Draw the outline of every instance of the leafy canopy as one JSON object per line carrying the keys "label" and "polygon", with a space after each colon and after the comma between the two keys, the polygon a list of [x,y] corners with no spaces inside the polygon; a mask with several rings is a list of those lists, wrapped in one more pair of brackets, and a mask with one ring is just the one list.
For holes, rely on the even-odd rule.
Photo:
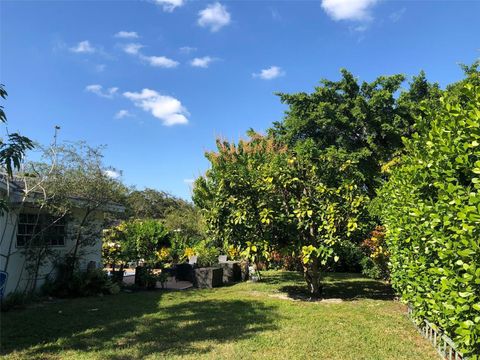
{"label": "leafy canopy", "polygon": [[[0,138],[0,177],[6,174],[8,178],[12,178],[14,170],[19,170],[23,159],[24,159],[26,152],[34,147],[33,142],[28,138],[17,133],[10,133],[6,130],[6,139]],[[8,210],[8,202],[4,199],[0,199],[0,216],[3,212]],[[3,106],[0,106],[0,123],[7,124],[7,118]],[[8,95],[3,84],[0,84],[0,97],[5,100]]]}
{"label": "leafy canopy", "polygon": [[275,123],[269,132],[289,147],[306,140],[312,140],[322,151],[331,147],[344,151],[357,161],[357,165],[363,176],[363,184],[372,196],[377,185],[381,164],[387,161],[403,146],[402,137],[408,137],[413,131],[414,117],[418,110],[418,103],[422,100],[436,101],[441,93],[438,86],[427,81],[423,72],[412,80],[407,91],[401,91],[401,86],[405,79],[404,75],[381,76],[372,82],[359,83],[351,73],[342,68],[342,78],[338,81],[323,80],[313,93],[279,94],[281,101],[289,106],[283,121]]}

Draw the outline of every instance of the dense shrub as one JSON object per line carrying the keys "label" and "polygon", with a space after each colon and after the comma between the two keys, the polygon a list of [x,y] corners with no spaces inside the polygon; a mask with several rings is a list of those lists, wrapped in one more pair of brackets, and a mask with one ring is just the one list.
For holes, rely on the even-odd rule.
{"label": "dense shrub", "polygon": [[135,270],[135,286],[139,288],[154,289],[158,281],[162,281],[162,288],[166,278],[165,273],[156,274],[151,267],[144,266],[138,266]]}
{"label": "dense shrub", "polygon": [[351,241],[345,240],[338,243],[337,247],[335,248],[335,252],[338,256],[338,260],[336,261],[330,260],[329,267],[331,271],[344,272],[361,272],[362,268],[361,263],[365,256],[362,252],[358,245]]}
{"label": "dense shrub", "polygon": [[302,261],[300,257],[295,255],[287,254],[282,257],[282,268],[283,270],[292,271],[301,271],[303,270],[302,265]]}
{"label": "dense shrub", "polygon": [[3,298],[2,297],[0,305],[0,310],[3,312],[9,311],[13,309],[22,309],[26,307],[30,303],[38,299],[37,294],[31,292],[27,293],[19,291],[14,292],[10,293]]}
{"label": "dense shrub", "polygon": [[179,260],[183,255],[184,250],[188,247],[192,247],[206,238],[204,231],[204,223],[203,218],[200,212],[190,204],[177,208],[168,212],[163,222],[172,235],[171,240],[172,244],[171,245],[172,255],[175,260]]}
{"label": "dense shrub", "polygon": [[361,273],[367,277],[374,279],[385,279],[385,272],[380,268],[378,264],[373,261],[370,257],[366,256],[365,256],[360,260]]}
{"label": "dense shrub", "polygon": [[452,338],[464,353],[474,359],[479,359],[480,349],[480,133],[480,87],[473,85],[480,80],[478,73],[473,73],[469,79],[456,86],[450,87],[442,100],[440,107],[423,109],[423,114],[416,125],[418,133],[405,143],[406,149],[398,164],[392,168],[389,180],[379,194],[384,207],[383,220],[387,227],[387,242],[390,253],[392,284],[400,293],[405,301],[413,305],[415,317],[425,318],[436,324]]}
{"label": "dense shrub", "polygon": [[60,278],[56,281],[52,282],[47,282],[44,287],[44,291],[50,295],[61,297],[77,297],[90,296],[104,294],[117,294],[120,290],[118,284],[114,283],[103,270],[97,269],[96,270],[84,272],[74,272],[72,276],[67,278]]}
{"label": "dense shrub", "polygon": [[366,256],[361,261],[362,273],[369,277],[377,279],[389,279],[389,273],[388,265],[389,261],[389,254],[385,239],[385,228],[382,226],[376,226],[374,230],[371,232],[369,237],[362,242],[361,247]]}
{"label": "dense shrub", "polygon": [[129,220],[104,231],[103,251],[103,256],[108,264],[124,266],[129,262],[137,262],[142,261],[150,267],[161,266],[168,259],[165,255],[165,248],[171,247],[171,234],[160,221],[153,219],[145,219],[143,220]]}
{"label": "dense shrub", "polygon": [[159,256],[159,252],[162,248],[166,248],[171,245],[170,238],[170,234],[164,225],[159,221],[152,219],[148,219],[144,220],[137,220],[129,222],[127,228],[127,233],[130,241],[134,242],[136,246],[136,255],[138,260],[142,260],[147,264],[153,266],[162,260]]}
{"label": "dense shrub", "polygon": [[292,248],[284,248],[279,250],[275,250],[270,253],[269,262],[269,268],[274,269],[280,269],[290,271],[301,271],[303,270],[301,257],[295,254]]}

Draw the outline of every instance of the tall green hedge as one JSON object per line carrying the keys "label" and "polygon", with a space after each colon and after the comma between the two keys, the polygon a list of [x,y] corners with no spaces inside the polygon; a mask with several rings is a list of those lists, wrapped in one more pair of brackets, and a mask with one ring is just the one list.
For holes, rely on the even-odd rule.
{"label": "tall green hedge", "polygon": [[454,340],[462,352],[474,359],[480,359],[480,96],[479,77],[477,73],[461,83],[448,89],[439,104],[425,108],[417,124],[417,132],[410,140],[405,140],[405,153],[392,164],[388,181],[380,191],[378,200],[382,206],[383,220],[387,228],[387,242],[391,256],[392,284],[401,295],[403,300],[413,305],[415,316],[419,319],[424,318],[436,324]]}

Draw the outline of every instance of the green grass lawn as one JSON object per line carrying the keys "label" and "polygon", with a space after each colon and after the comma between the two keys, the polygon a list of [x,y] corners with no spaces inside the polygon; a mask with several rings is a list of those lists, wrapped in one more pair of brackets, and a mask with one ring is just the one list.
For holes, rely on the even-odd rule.
{"label": "green grass lawn", "polygon": [[355,274],[329,274],[326,279],[325,300],[314,302],[292,299],[302,290],[303,282],[300,275],[292,272],[267,272],[262,283],[244,283],[212,290],[193,290],[174,292],[160,291],[127,293],[111,296],[76,299],[46,304],[38,304],[27,309],[8,312],[1,315],[1,353],[8,359],[154,359],[158,358],[223,359],[360,359],[436,359],[436,353],[418,333],[406,316],[406,307],[392,299],[392,293],[383,283],[363,278]]}

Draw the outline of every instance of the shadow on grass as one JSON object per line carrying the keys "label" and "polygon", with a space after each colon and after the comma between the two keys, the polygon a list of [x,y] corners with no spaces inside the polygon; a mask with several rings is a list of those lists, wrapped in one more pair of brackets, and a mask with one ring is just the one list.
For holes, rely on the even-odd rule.
{"label": "shadow on grass", "polygon": [[[189,301],[189,297],[181,298],[181,302],[166,306],[159,305],[160,296],[158,292],[153,294],[137,294],[123,295],[123,299],[103,308],[94,317],[87,314],[71,314],[70,319],[60,320],[57,316],[43,317],[43,328],[37,324],[29,324],[27,316],[21,326],[15,326],[13,322],[7,321],[19,329],[9,329],[9,335],[2,339],[2,353],[7,354],[13,351],[20,351],[29,357],[48,357],[45,355],[57,355],[66,350],[99,351],[104,359],[136,359],[145,357],[150,354],[177,355],[209,352],[216,343],[235,341],[251,337],[260,332],[275,329],[274,320],[279,317],[275,308],[256,301],[232,300],[199,300]],[[23,329],[33,329],[29,334],[10,333],[18,330]],[[127,355],[115,353],[128,348]]]}
{"label": "shadow on grass", "polygon": [[[344,273],[324,273],[323,290],[322,296],[318,299],[312,299],[307,289],[301,273],[289,272],[280,272],[269,278],[264,278],[263,282],[271,284],[280,284],[288,282],[296,282],[296,285],[286,285],[279,287],[279,291],[285,293],[291,298],[299,300],[315,300],[338,299],[346,301],[359,299],[392,300],[395,294],[391,286],[382,281],[362,277],[358,274]],[[299,282],[304,282],[300,286]]]}
{"label": "shadow on grass", "polygon": [[281,271],[269,272],[261,271],[262,278],[261,282],[266,284],[273,285],[283,284],[287,282],[297,283],[304,281],[302,273],[293,271]]}

